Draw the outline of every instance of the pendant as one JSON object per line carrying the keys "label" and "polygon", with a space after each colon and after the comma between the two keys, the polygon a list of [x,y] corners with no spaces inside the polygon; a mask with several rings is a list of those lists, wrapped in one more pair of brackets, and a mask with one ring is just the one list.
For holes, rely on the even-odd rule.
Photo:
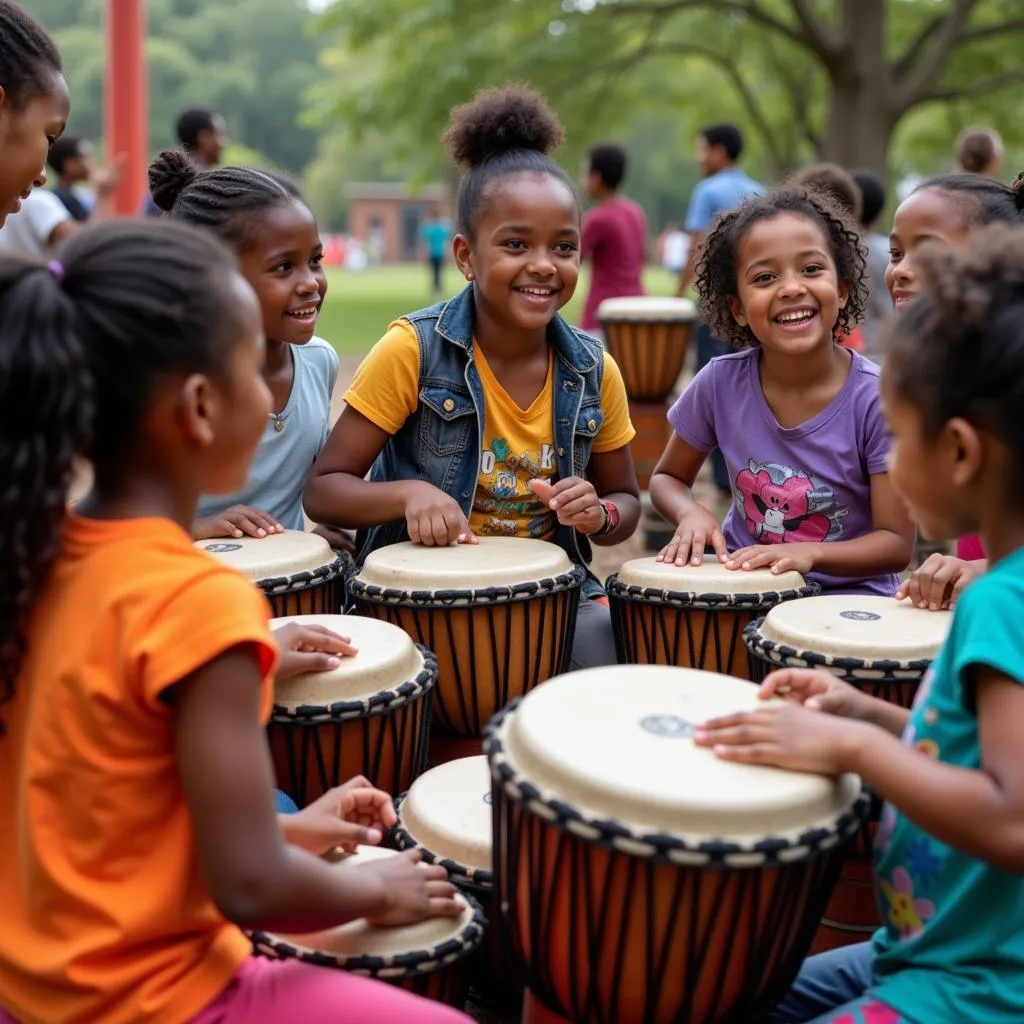
{"label": "pendant", "polygon": [[281,432],[284,428],[284,424],[282,420],[279,416],[272,414],[274,417],[274,428],[276,432]]}

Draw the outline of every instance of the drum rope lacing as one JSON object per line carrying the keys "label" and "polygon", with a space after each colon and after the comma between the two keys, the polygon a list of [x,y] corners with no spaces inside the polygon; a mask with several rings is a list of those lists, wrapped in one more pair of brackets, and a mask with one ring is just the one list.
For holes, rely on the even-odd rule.
{"label": "drum rope lacing", "polygon": [[700,593],[660,589],[621,582],[617,574],[611,574],[606,581],[605,588],[609,598],[631,599],[653,604],[659,604],[682,608],[705,608],[709,609],[734,608],[742,609],[768,607],[787,601],[819,595],[821,587],[815,583],[807,583],[803,587],[784,590],[746,593]]}
{"label": "drum rope lacing", "polygon": [[811,859],[857,833],[868,813],[869,799],[863,790],[852,806],[828,825],[821,825],[792,836],[768,836],[745,844],[737,841],[705,840],[695,844],[671,833],[639,831],[620,821],[592,816],[520,776],[505,755],[503,737],[508,717],[521,701],[516,699],[493,718],[485,731],[484,748],[490,763],[493,782],[501,786],[511,799],[555,827],[573,834],[590,843],[628,855],[659,863],[727,869],[772,867]]}
{"label": "drum rope lacing", "polygon": [[416,648],[423,660],[423,666],[414,679],[407,681],[392,689],[380,691],[364,699],[336,702],[329,705],[302,704],[293,707],[275,703],[272,711],[271,722],[306,723],[313,724],[361,719],[387,714],[395,708],[409,703],[429,693],[433,688],[437,674],[437,661],[433,653],[417,643]]}
{"label": "drum rope lacing", "polygon": [[316,569],[308,570],[286,577],[273,577],[259,580],[258,585],[265,594],[270,595],[302,588],[314,583],[326,582],[342,576],[348,565],[348,555],[339,552],[333,561]]}

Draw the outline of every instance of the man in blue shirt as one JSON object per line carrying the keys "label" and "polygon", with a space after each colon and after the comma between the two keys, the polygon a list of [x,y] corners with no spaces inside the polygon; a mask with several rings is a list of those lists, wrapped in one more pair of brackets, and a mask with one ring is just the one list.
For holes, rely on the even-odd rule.
{"label": "man in blue shirt", "polygon": [[[677,294],[682,297],[693,283],[703,237],[718,214],[738,206],[747,196],[764,192],[763,186],[746,175],[736,164],[744,148],[742,134],[736,126],[726,123],[708,125],[698,134],[695,159],[705,178],[693,188],[685,224],[690,239],[689,258],[681,274]],[[729,352],[728,346],[713,336],[706,324],[699,324],[696,331],[697,367],[698,371],[714,357]],[[731,482],[721,453],[716,449],[711,456],[715,483],[722,501],[727,503],[732,501]]]}
{"label": "man in blue shirt", "polygon": [[426,251],[427,259],[431,272],[431,283],[432,293],[435,298],[439,298],[443,291],[442,276],[445,258],[451,239],[451,228],[449,223],[443,219],[438,208],[432,208],[428,217],[421,226],[420,235]]}

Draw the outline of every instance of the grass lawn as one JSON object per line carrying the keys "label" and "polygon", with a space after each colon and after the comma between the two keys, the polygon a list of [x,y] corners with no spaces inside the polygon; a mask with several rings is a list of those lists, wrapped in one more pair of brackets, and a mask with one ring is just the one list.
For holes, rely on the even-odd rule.
{"label": "grass lawn", "polygon": [[[383,333],[393,319],[431,304],[429,273],[427,266],[402,265],[369,269],[358,274],[336,269],[329,271],[329,291],[316,333],[331,343],[340,354],[363,355]],[[651,294],[669,295],[673,293],[675,282],[672,276],[660,268],[649,268],[645,275],[645,283]],[[573,300],[562,313],[576,324],[588,282],[584,271]],[[453,267],[447,267],[445,277],[446,295],[455,294],[465,283]]]}

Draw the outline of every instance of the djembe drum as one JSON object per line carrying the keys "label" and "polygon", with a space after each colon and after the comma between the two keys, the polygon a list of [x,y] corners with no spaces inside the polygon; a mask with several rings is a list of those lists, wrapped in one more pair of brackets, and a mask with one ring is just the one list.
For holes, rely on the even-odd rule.
{"label": "djembe drum", "polygon": [[631,401],[648,402],[661,402],[672,392],[680,375],[693,331],[697,321],[697,309],[691,301],[680,298],[642,297],[607,298],[599,305],[597,313],[608,349],[621,370],[627,393]]}
{"label": "djembe drum", "polygon": [[648,663],[696,668],[749,679],[748,659],[743,639],[745,627],[775,605],[817,593],[818,585],[808,584],[798,572],[773,574],[768,570],[727,570],[714,556],[705,556],[702,566],[658,562],[653,556],[629,561],[606,581],[619,662],[623,664]]}
{"label": "djembe drum", "polygon": [[[377,927],[362,919],[320,932],[297,936],[273,935],[263,932],[252,933],[251,940],[257,954],[276,959],[296,958],[319,966],[336,968],[397,985],[420,995],[460,1009],[464,1007],[468,991],[471,958],[482,940],[484,923],[481,909],[472,898],[461,894],[460,898],[466,906],[459,918],[436,918],[401,927]],[[395,851],[361,846],[354,855],[338,853],[333,856],[339,871],[351,870],[376,858],[400,856]]]}
{"label": "djembe drum", "polygon": [[305,674],[277,682],[268,736],[279,787],[302,806],[355,775],[362,774],[376,787],[392,794],[406,790],[425,767],[428,750],[431,700],[438,670],[432,653],[416,645],[404,632],[391,624],[361,617],[337,616],[305,616],[272,620],[275,628],[291,622],[324,626],[351,639],[359,653],[342,659],[339,667],[328,672]]}
{"label": "djembe drum", "polygon": [[318,535],[296,530],[287,530],[281,534],[271,534],[264,538],[215,539],[196,542],[196,546],[243,573],[264,592],[276,616],[311,614],[330,615],[340,613],[343,594],[342,577],[348,561],[346,555],[333,551],[327,541]]}
{"label": "djembe drum", "polygon": [[584,572],[556,545],[528,539],[484,537],[478,544],[432,547],[404,543],[374,550],[347,583],[355,611],[394,623],[438,657],[438,683],[434,699],[434,733],[432,762],[479,753],[484,728],[490,717],[510,701],[567,669]]}
{"label": "djembe drum", "polygon": [[600,1021],[612,1024],[749,1024],[782,997],[798,971],[848,849],[867,811],[858,777],[847,775],[838,779],[724,761],[692,742],[693,727],[711,718],[761,705],[755,685],[728,677],[659,665],[585,670],[553,680],[499,714],[489,726],[485,744],[492,774],[495,884],[510,950],[528,980],[524,1022]]}
{"label": "djembe drum", "polygon": [[[952,618],[952,612],[924,610],[891,598],[869,595],[823,595],[775,608],[748,627],[744,637],[750,653],[754,678],[761,680],[772,670],[787,667],[824,669],[877,698],[910,708],[917,690],[946,637]],[[825,912],[811,951],[818,952],[868,940],[881,923],[874,889],[873,842],[881,803],[873,800],[870,817],[859,837]]]}

